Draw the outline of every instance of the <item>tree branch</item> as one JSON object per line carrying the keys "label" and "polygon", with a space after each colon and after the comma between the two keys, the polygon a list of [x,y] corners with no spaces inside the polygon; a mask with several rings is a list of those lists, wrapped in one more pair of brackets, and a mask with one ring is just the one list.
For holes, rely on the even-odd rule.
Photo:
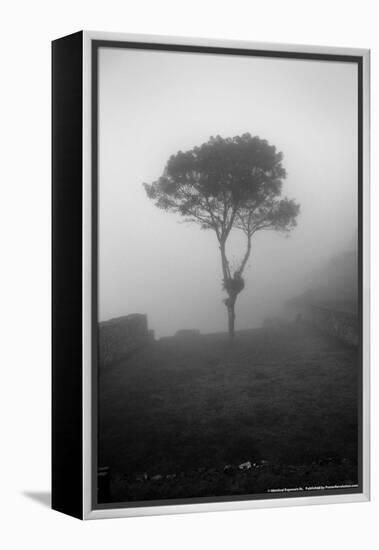
{"label": "tree branch", "polygon": [[247,235],[247,248],[244,256],[241,263],[240,267],[236,270],[235,274],[237,274],[241,277],[251,253],[251,236],[249,232]]}
{"label": "tree branch", "polygon": [[224,280],[230,279],[231,276],[229,262],[226,255],[225,245],[225,241],[220,243],[220,248],[222,263],[223,276]]}

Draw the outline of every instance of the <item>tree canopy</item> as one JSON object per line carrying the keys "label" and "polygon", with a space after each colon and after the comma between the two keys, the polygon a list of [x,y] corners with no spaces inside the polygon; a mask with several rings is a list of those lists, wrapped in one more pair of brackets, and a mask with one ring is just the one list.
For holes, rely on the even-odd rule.
{"label": "tree canopy", "polygon": [[257,230],[270,229],[281,231],[288,231],[296,226],[296,216],[300,208],[292,199],[279,199],[286,172],[282,165],[283,155],[266,141],[248,134],[231,138],[212,137],[202,145],[186,152],[180,151],[169,158],[163,174],[159,179],[150,185],[144,184],[147,194],[159,208],[178,213],[190,221],[197,223],[204,229],[213,229],[220,241],[226,240],[233,226],[252,236]]}

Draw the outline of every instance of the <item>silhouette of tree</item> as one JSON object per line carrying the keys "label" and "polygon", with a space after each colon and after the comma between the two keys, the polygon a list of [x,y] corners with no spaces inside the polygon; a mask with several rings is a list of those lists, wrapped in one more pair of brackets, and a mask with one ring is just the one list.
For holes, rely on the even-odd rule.
{"label": "silhouette of tree", "polygon": [[[224,300],[228,314],[228,327],[230,338],[234,340],[235,324],[235,305],[238,296],[245,286],[243,274],[251,253],[253,236],[257,231],[268,230],[288,232],[296,226],[296,219],[301,207],[294,201],[287,198],[281,198],[282,188],[286,173],[282,165],[283,154],[265,140],[246,134],[232,138],[212,137],[205,143],[186,152],[180,151],[169,158],[163,174],[159,179],[151,184],[143,183],[148,196],[159,208],[179,214],[187,221],[199,224],[202,229],[215,231],[219,245],[223,277],[223,288],[228,296]],[[233,228],[242,231],[246,237],[246,249],[236,268],[232,269],[227,256],[226,246],[228,238]]]}

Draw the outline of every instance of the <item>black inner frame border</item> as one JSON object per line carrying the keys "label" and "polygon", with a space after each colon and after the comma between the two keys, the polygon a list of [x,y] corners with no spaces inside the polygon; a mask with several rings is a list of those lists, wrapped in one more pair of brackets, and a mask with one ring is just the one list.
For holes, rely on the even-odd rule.
{"label": "black inner frame border", "polygon": [[[219,503],[290,498],[320,497],[349,494],[363,494],[363,130],[363,56],[338,54],[285,51],[228,47],[203,46],[107,40],[91,40],[91,188],[92,194],[91,217],[91,300],[92,304],[91,325],[91,348],[92,356],[91,365],[92,377],[91,400],[91,490],[92,510],[100,510],[192,504]],[[358,192],[358,306],[359,340],[358,351],[359,369],[357,389],[358,397],[358,488],[352,488],[280,493],[270,493],[243,495],[230,495],[210,497],[194,497],[183,499],[166,499],[130,502],[97,503],[98,436],[98,394],[99,390],[98,377],[98,150],[98,116],[99,48],[113,48],[206,54],[322,61],[353,63],[357,65],[358,132],[357,155],[358,172],[357,176]]]}

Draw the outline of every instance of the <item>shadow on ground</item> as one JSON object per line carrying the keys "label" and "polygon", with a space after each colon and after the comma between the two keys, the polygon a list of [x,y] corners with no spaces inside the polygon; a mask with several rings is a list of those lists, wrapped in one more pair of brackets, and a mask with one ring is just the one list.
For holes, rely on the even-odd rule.
{"label": "shadow on ground", "polygon": [[50,507],[51,505],[51,493],[46,491],[25,491],[21,494],[26,497],[36,502],[41,505],[46,507]]}

